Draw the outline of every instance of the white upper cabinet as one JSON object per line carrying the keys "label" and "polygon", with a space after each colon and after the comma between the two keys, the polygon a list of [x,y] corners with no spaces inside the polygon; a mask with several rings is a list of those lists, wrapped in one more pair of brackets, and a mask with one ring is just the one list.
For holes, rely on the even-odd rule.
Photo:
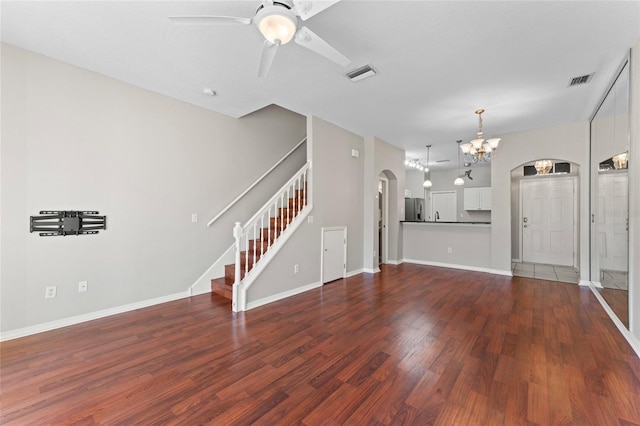
{"label": "white upper cabinet", "polygon": [[464,210],[481,211],[491,211],[491,187],[478,187],[476,188],[464,188]]}

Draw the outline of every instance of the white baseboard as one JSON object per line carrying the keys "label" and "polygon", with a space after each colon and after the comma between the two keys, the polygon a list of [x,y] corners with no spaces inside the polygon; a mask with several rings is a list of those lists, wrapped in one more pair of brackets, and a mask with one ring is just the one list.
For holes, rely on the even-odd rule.
{"label": "white baseboard", "polygon": [[367,271],[364,269],[360,269],[352,271],[346,273],[345,278],[348,278],[362,273]]}
{"label": "white baseboard", "polygon": [[432,266],[441,267],[464,270],[487,273],[506,276],[513,276],[512,270],[500,270],[496,269],[465,265],[453,264],[437,262],[426,261],[413,259],[408,259],[404,258],[403,262]]}
{"label": "white baseboard", "polygon": [[[589,282],[589,287],[605,311],[632,348],[638,357],[640,357],[640,342],[624,325],[613,311],[597,289],[596,282]],[[600,288],[602,288],[600,284]]]}
{"label": "white baseboard", "polygon": [[404,261],[404,259],[400,259],[402,260],[387,260],[387,262],[385,263],[392,265],[399,265],[403,263]]}
{"label": "white baseboard", "polygon": [[18,329],[8,331],[0,333],[0,341],[5,341],[27,336],[60,328],[85,322],[109,316],[156,305],[184,298],[189,297],[189,290],[182,292],[168,295],[124,305],[57,320]]}
{"label": "white baseboard", "polygon": [[262,306],[270,303],[290,297],[316,288],[322,287],[322,284],[319,282],[310,284],[283,292],[254,301],[250,301],[246,303],[246,310],[248,310]]}
{"label": "white baseboard", "polygon": [[511,263],[522,263],[521,259],[519,258],[515,259],[510,260],[513,262]]}
{"label": "white baseboard", "polygon": [[582,278],[579,282],[579,285],[582,286],[588,286],[593,285],[598,288],[602,288],[602,285],[598,282],[591,282],[587,280],[582,280]]}
{"label": "white baseboard", "polygon": [[370,274],[379,273],[380,271],[380,269],[378,268],[373,269],[369,268],[363,268],[362,271],[364,273],[372,273]]}

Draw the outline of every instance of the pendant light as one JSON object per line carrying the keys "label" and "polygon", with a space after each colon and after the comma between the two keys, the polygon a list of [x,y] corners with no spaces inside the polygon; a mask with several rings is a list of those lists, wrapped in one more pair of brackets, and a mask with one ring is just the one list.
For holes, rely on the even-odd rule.
{"label": "pendant light", "polygon": [[[454,181],[454,185],[459,186],[464,185],[464,181],[460,173],[460,149],[457,150],[458,154],[458,176]],[[457,142],[458,146],[459,147],[462,140],[458,140]]]}
{"label": "pendant light", "polygon": [[427,161],[425,170],[424,170],[427,176],[423,184],[424,189],[425,188],[430,188],[432,187],[432,183],[429,178],[430,176],[429,161],[430,155],[430,149],[431,145],[426,145],[427,151]]}

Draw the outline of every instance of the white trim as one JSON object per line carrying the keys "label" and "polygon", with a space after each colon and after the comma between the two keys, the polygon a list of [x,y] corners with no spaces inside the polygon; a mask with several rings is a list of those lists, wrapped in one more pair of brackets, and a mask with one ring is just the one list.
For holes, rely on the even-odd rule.
{"label": "white trim", "polygon": [[[590,281],[586,280],[582,280],[582,279],[579,281],[579,285],[582,286],[588,286],[590,285]],[[601,285],[600,286],[601,288]]]}
{"label": "white trim", "polygon": [[512,263],[522,263],[521,259],[520,258],[514,259],[513,258],[511,259]]}
{"label": "white trim", "polygon": [[177,293],[137,302],[93,312],[43,323],[23,328],[8,331],[0,333],[0,341],[5,341],[27,336],[77,324],[105,317],[148,307],[189,297],[189,291]]}
{"label": "white trim", "polygon": [[513,276],[512,271],[508,271],[489,268],[480,267],[465,265],[453,264],[410,259],[404,258],[403,262],[418,264],[423,265],[441,267],[471,271],[488,273],[498,275],[509,276]]}
{"label": "white trim", "polygon": [[401,261],[395,260],[387,260],[387,264],[394,265],[399,265],[403,263],[404,259],[399,260]]}
{"label": "white trim", "polygon": [[[359,269],[357,270],[351,271],[347,273],[346,273],[344,278],[349,278],[362,273],[367,272],[365,269]],[[378,271],[379,273],[379,268]]]}
{"label": "white trim", "polygon": [[381,272],[379,268],[372,269],[368,268],[363,268],[362,271],[364,273],[369,273],[373,274]]}
{"label": "white trim", "polygon": [[261,181],[279,165],[287,158],[305,142],[306,142],[307,138],[305,137],[293,148],[287,153],[279,160],[268,170],[246,189],[232,201],[207,223],[207,227],[209,227],[219,218],[225,213],[237,202],[242,198]]}
{"label": "white trim", "polygon": [[257,300],[251,302],[247,302],[245,310],[249,310],[255,308],[271,303],[305,292],[314,289],[322,287],[322,285],[319,281],[311,284],[289,290]]}
{"label": "white trim", "polygon": [[624,325],[613,311],[605,300],[602,296],[597,290],[596,286],[591,284],[590,282],[589,287],[599,302],[602,307],[616,326],[620,332],[627,341],[634,351],[639,358],[640,356],[640,341],[634,336],[631,333]]}
{"label": "white trim", "polygon": [[[381,236],[383,241],[379,241],[378,247],[374,248],[379,251],[382,247],[382,253],[379,253],[375,260],[378,265],[381,263],[384,264],[389,263],[388,254],[389,239],[388,235],[389,223],[388,225],[389,205],[389,179],[384,175],[378,177],[379,182],[382,182],[382,195],[383,199],[381,200],[382,204],[381,214],[382,224],[382,228]],[[378,262],[379,258],[381,258],[382,262]],[[377,211],[378,206],[376,206]]]}

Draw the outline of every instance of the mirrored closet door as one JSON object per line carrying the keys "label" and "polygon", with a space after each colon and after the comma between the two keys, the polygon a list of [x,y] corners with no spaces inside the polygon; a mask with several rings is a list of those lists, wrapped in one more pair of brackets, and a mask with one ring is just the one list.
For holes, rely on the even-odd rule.
{"label": "mirrored closet door", "polygon": [[601,294],[624,325],[629,327],[628,316],[629,216],[629,195],[628,184],[630,132],[629,123],[630,100],[629,69],[629,62],[627,58],[613,83],[590,123],[591,147],[591,281],[598,287]]}

